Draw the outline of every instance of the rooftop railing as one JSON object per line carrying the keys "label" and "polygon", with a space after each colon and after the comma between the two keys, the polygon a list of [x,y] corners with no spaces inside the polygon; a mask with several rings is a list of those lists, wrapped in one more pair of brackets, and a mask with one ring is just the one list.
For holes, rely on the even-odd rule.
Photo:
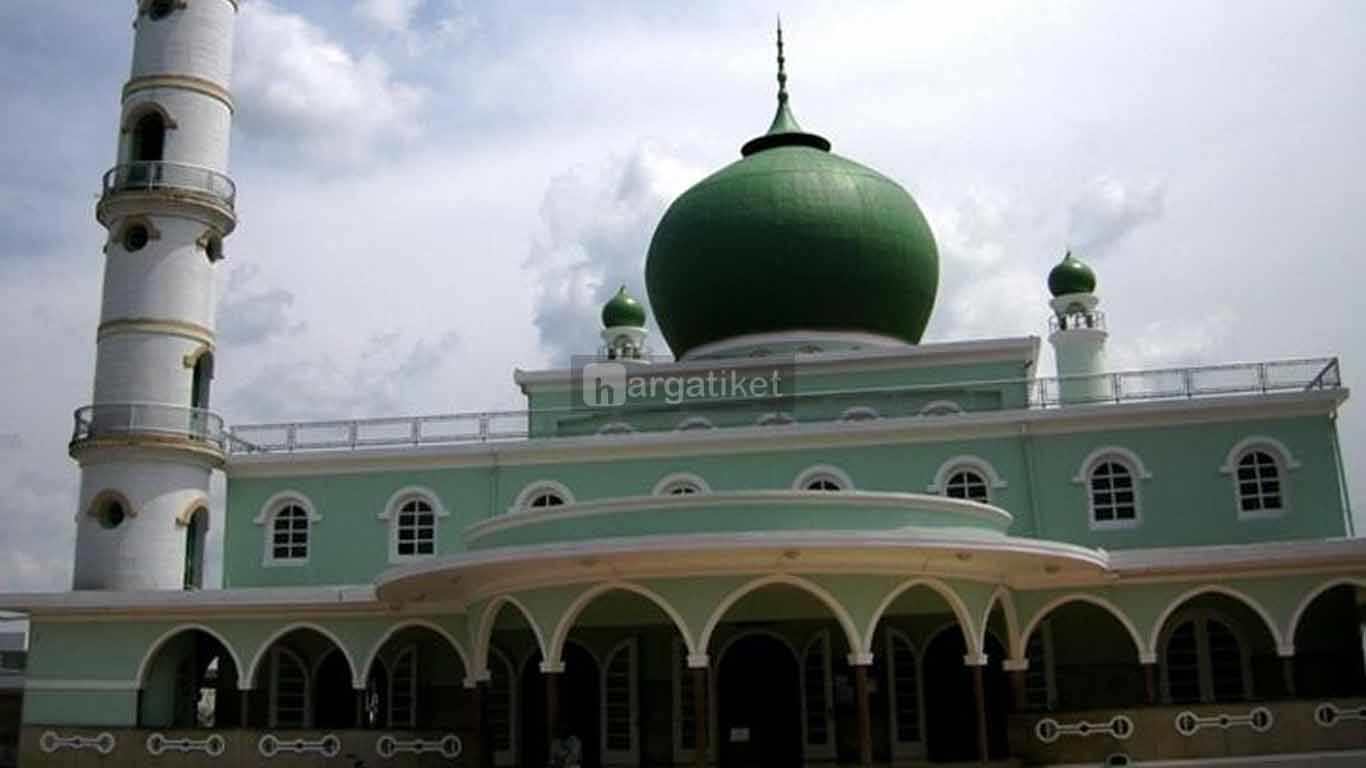
{"label": "rooftop railing", "polygon": [[117,166],[104,174],[102,200],[106,200],[117,193],[171,190],[207,196],[231,210],[235,204],[236,191],[234,182],[225,174],[199,166],[163,161],[142,161]]}
{"label": "rooftop railing", "polygon": [[361,449],[372,447],[495,442],[529,439],[533,420],[581,417],[596,429],[547,434],[538,429],[538,437],[676,431],[710,417],[714,427],[825,423],[897,416],[935,418],[976,411],[1055,409],[1089,405],[1336,389],[1342,386],[1336,357],[1255,363],[1107,373],[1088,376],[956,382],[929,385],[799,393],[774,402],[769,400],[696,402],[666,407],[656,403],[610,409],[560,408],[352,420],[277,423],[237,426],[226,437],[231,453],[262,453]]}
{"label": "rooftop railing", "polygon": [[196,443],[200,443],[221,451],[227,451],[228,435],[220,415],[204,409],[148,403],[115,403],[86,406],[75,411],[75,421],[71,442],[73,448],[93,441],[105,439],[128,439],[142,437],[181,439]]}

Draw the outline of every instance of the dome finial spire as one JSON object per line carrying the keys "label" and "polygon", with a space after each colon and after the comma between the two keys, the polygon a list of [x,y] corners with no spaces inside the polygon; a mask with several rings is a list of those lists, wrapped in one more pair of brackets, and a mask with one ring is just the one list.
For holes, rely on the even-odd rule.
{"label": "dome finial spire", "polygon": [[788,96],[786,88],[787,76],[785,70],[784,46],[782,33],[781,20],[780,14],[777,18],[777,24],[776,28],[777,36],[777,58],[778,68],[777,79],[779,87],[778,94],[778,99],[780,104],[784,103],[788,100]]}

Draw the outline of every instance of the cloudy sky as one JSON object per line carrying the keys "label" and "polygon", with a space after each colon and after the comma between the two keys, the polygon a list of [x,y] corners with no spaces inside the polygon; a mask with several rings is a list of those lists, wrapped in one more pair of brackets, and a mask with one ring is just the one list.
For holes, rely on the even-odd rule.
{"label": "cloudy sky", "polygon": [[[803,125],[832,139],[836,151],[885,171],[916,195],[941,245],[943,281],[928,337],[935,340],[1046,333],[1044,276],[1068,243],[1097,267],[1116,366],[1132,367],[1343,354],[1348,384],[1366,382],[1366,330],[1359,321],[1366,107],[1366,3],[1309,1],[886,3],[481,3],[450,0],[243,0],[238,27],[232,172],[240,188],[240,223],[221,268],[216,406],[233,422],[518,407],[513,367],[534,368],[595,348],[596,309],[621,282],[641,291],[643,259],[653,227],[670,199],[704,174],[738,157],[739,144],[767,127],[774,101],[772,27],[776,10],[784,16],[794,108]],[[92,218],[101,173],[113,163],[120,92],[131,56],[133,0],[5,0],[0,5],[0,164],[0,382],[0,591],[63,589],[69,585],[77,470],[65,454],[72,409],[89,399],[105,234]],[[1360,403],[1347,405],[1341,424],[1356,499],[1366,500],[1366,416]]]}

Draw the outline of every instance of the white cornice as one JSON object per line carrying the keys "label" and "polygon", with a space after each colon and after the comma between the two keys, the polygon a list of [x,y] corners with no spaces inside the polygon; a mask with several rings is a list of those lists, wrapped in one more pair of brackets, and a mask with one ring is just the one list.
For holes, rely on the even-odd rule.
{"label": "white cornice", "polygon": [[[1039,337],[1030,336],[924,344],[893,350],[827,353],[819,355],[800,355],[794,358],[798,373],[814,373],[829,374],[948,365],[1000,362],[1019,362],[1028,367],[1024,376],[1028,377],[1038,356],[1041,341]],[[768,357],[718,358],[657,363],[638,371],[652,375],[673,375],[721,367],[739,369],[771,367],[785,359],[777,355]],[[575,381],[575,371],[571,369],[554,369],[531,371],[515,369],[514,381],[525,395],[530,387],[549,389],[571,387]]]}
{"label": "white cornice", "polygon": [[229,454],[226,470],[233,477],[277,477],[469,467],[601,462],[619,460],[820,449],[1010,437],[1025,433],[1037,435],[1062,434],[1330,414],[1350,395],[1347,389],[1071,406],[1059,408],[968,412],[931,418],[915,416],[861,421],[789,424],[781,427],[761,426],[675,432],[646,432],[561,438],[535,438],[514,441],[290,453]]}
{"label": "white cornice", "polygon": [[1366,539],[1318,539],[1314,540],[1269,542],[1252,544],[1135,549],[1110,553],[1110,567],[1120,577],[1125,579],[1156,575],[1193,575],[1198,573],[1311,567],[1316,566],[1356,567],[1366,568]]}

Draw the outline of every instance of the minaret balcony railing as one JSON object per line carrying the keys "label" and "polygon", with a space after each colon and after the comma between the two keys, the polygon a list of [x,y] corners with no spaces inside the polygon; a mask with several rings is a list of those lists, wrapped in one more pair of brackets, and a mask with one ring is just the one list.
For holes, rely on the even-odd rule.
{"label": "minaret balcony railing", "polygon": [[235,205],[236,190],[234,182],[227,175],[211,169],[193,165],[163,161],[142,161],[116,166],[104,175],[101,203],[121,193],[136,192],[169,192],[203,196],[231,211]]}
{"label": "minaret balcony railing", "polygon": [[150,403],[112,403],[86,406],[76,410],[74,417],[74,427],[70,445],[72,449],[99,442],[120,442],[187,443],[219,452],[227,452],[227,435],[222,417],[206,409]]}

